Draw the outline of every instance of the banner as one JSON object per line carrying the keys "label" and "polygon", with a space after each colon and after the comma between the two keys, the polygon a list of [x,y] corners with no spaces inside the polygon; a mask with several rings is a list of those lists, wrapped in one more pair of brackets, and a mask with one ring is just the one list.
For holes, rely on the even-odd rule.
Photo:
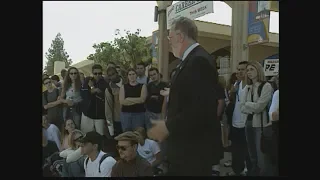
{"label": "banner", "polygon": [[212,13],[213,13],[213,1],[180,1],[168,7],[167,7],[166,11],[167,15],[167,29],[170,29],[173,20],[177,19],[181,17],[186,17],[193,20],[199,17],[201,17],[207,14]]}
{"label": "banner", "polygon": [[265,76],[274,76],[278,75],[279,71],[279,59],[266,59],[264,62],[264,70]]}
{"label": "banner", "polygon": [[249,5],[248,20],[248,35],[247,40],[249,45],[259,44],[269,42],[269,31],[270,17],[270,13],[271,1],[248,1]]}

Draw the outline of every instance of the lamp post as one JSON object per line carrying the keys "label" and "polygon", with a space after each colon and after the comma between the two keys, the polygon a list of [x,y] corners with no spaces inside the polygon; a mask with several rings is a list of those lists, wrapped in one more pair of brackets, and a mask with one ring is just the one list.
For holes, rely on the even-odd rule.
{"label": "lamp post", "polygon": [[158,22],[159,26],[159,41],[158,48],[159,46],[158,61],[158,68],[160,72],[163,76],[163,80],[166,81],[170,80],[169,79],[169,74],[168,70],[169,64],[169,46],[167,36],[168,36],[167,25],[166,8],[171,5],[173,1],[156,1],[158,6],[158,10],[159,18]]}

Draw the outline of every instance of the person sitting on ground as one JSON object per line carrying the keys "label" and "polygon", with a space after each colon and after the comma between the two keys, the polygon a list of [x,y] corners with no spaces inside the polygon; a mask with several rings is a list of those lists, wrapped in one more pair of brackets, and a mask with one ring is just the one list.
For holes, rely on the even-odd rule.
{"label": "person sitting on ground", "polygon": [[102,135],[101,135],[95,131],[93,131],[86,133],[86,134],[83,138],[78,141],[82,143],[81,148],[81,153],[88,156],[89,157],[84,160],[85,177],[110,177],[113,165],[114,166],[116,162],[116,161],[113,157],[106,153],[102,151],[103,143],[103,139]]}
{"label": "person sitting on ground", "polygon": [[85,157],[81,154],[81,143],[77,141],[85,135],[85,134],[78,130],[75,130],[70,133],[68,141],[70,148],[69,148],[65,150],[60,153],[60,157],[61,157],[65,158],[65,162],[63,166],[62,175],[64,177],[85,177],[84,165],[83,167]]}
{"label": "person sitting on ground", "polygon": [[47,139],[45,130],[43,128],[42,133],[42,165],[44,165],[45,161],[46,157],[47,158],[56,152],[60,151],[59,150],[55,142],[51,141]]}
{"label": "person sitting on ground", "polygon": [[61,150],[60,132],[59,128],[55,125],[54,124],[50,124],[46,115],[42,116],[42,125],[45,131],[45,135],[48,140],[53,141],[55,142],[59,150]]}
{"label": "person sitting on ground", "polygon": [[140,134],[140,141],[138,145],[138,149],[137,150],[140,156],[147,160],[151,165],[153,169],[154,174],[158,174],[158,173],[162,172],[162,170],[159,166],[161,165],[162,161],[161,151],[159,146],[157,142],[153,140],[147,138],[147,135],[145,129],[141,127],[140,127],[135,130],[135,131]]}
{"label": "person sitting on ground", "polygon": [[117,149],[119,150],[120,157],[121,159],[113,166],[111,174],[111,177],[136,177],[149,176],[153,176],[153,174],[151,166],[149,162],[140,156],[137,152],[138,146],[139,141],[140,143],[140,135],[136,132],[128,131],[126,132],[121,134],[114,138],[118,141]]}
{"label": "person sitting on ground", "polygon": [[69,144],[69,134],[71,134],[71,132],[75,130],[75,124],[73,120],[71,119],[67,119],[64,124],[63,129],[62,133],[61,131],[62,148],[61,150],[64,150],[69,148],[70,147]]}
{"label": "person sitting on ground", "polygon": [[72,131],[68,137],[68,146],[70,147],[60,152],[60,156],[64,158],[66,158],[66,162],[68,163],[76,161],[82,156],[81,151],[81,143],[78,142],[78,140],[85,136],[85,134],[79,130],[76,129]]}

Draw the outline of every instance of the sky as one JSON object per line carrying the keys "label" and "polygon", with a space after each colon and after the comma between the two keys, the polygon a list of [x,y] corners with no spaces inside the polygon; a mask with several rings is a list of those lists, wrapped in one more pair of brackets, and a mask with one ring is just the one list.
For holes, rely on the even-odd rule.
{"label": "sky", "polygon": [[[120,29],[123,35],[124,34],[123,30],[129,30],[134,33],[138,28],[141,29],[140,35],[148,37],[152,35],[152,32],[158,29],[158,23],[154,21],[154,7],[157,5],[155,1],[97,1],[93,2],[87,1],[43,1],[43,68],[47,60],[45,54],[51,46],[52,41],[59,32],[60,32],[64,41],[64,47],[74,64],[75,63],[85,60],[89,54],[94,53],[93,44],[108,41],[113,41],[115,37],[115,30]],[[232,10],[228,5],[223,2],[218,1],[214,1],[214,13],[208,14],[196,19],[197,20],[212,22],[220,24],[231,25]],[[271,12],[270,27],[270,32],[277,33],[279,32],[279,12]],[[173,4],[177,2],[179,1],[174,1]]]}

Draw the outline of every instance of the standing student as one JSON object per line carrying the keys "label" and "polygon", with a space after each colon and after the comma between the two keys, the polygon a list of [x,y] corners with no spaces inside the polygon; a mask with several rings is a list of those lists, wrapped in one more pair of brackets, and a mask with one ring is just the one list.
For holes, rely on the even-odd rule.
{"label": "standing student", "polygon": [[266,79],[265,77],[263,68],[260,63],[256,62],[249,62],[246,68],[247,74],[246,78],[247,85],[244,90],[243,95],[240,99],[240,109],[243,114],[246,121],[245,129],[246,133],[246,137],[250,159],[252,164],[252,170],[251,175],[256,176],[268,176],[272,175],[272,169],[271,163],[261,149],[261,134],[263,133],[265,137],[272,137],[272,130],[271,123],[268,118],[267,106],[271,100],[272,96],[273,89],[270,83],[266,82],[265,84]]}
{"label": "standing student", "polygon": [[145,125],[145,102],[147,94],[147,90],[146,85],[138,83],[137,80],[137,75],[135,70],[133,69],[129,69],[128,72],[128,83],[123,85],[120,89],[119,98],[120,103],[122,106],[121,110],[120,117],[121,122],[123,131],[131,131],[139,127],[144,127]]}

